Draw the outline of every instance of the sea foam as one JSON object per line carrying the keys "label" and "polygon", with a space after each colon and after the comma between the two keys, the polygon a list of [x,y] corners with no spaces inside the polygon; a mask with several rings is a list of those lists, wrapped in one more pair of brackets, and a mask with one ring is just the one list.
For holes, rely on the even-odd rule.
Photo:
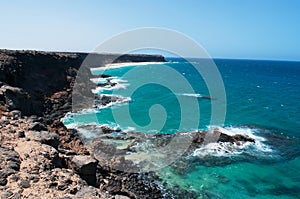
{"label": "sea foam", "polygon": [[194,151],[192,155],[200,157],[211,156],[231,156],[235,155],[246,154],[252,156],[260,155],[264,156],[266,155],[270,155],[273,151],[270,146],[264,143],[267,140],[263,137],[258,135],[258,130],[253,128],[245,127],[224,127],[226,128],[218,127],[208,127],[211,129],[215,129],[224,134],[231,136],[237,135],[241,135],[252,138],[256,141],[254,142],[233,143],[229,142],[216,142],[208,143],[199,148]]}

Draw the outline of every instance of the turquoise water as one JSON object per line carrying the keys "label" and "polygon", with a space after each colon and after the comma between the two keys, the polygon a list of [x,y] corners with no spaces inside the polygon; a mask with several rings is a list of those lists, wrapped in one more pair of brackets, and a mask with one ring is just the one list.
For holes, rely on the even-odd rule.
{"label": "turquoise water", "polygon": [[[125,130],[138,131],[146,133],[173,133],[179,131],[191,131],[197,129],[206,129],[210,124],[212,103],[221,104],[226,103],[227,110],[224,125],[229,132],[256,136],[259,140],[256,145],[243,148],[239,154],[223,154],[219,151],[215,154],[208,155],[203,151],[210,152],[211,148],[207,147],[195,152],[189,160],[189,169],[183,172],[177,172],[175,168],[170,166],[158,171],[159,175],[172,186],[178,186],[198,192],[202,198],[300,198],[300,150],[299,146],[300,130],[299,112],[300,108],[300,62],[262,61],[234,60],[214,60],[223,80],[226,93],[226,100],[212,96],[204,80],[191,64],[176,59],[175,62],[164,64],[177,72],[187,80],[192,90],[187,89],[180,81],[161,74],[150,73],[163,65],[157,64],[152,64],[140,66],[126,66],[105,70],[99,69],[93,70],[93,74],[106,74],[117,77],[113,80],[118,83],[116,87],[112,88],[94,90],[99,94],[113,94],[129,98],[131,102],[101,108],[94,112],[83,112],[64,119],[64,123],[71,126],[91,123],[108,124]],[[148,72],[143,75],[134,76],[126,76],[127,73],[137,67],[143,67]],[[195,127],[195,103],[200,110],[199,123]],[[155,120],[167,120],[161,125],[143,128]],[[141,83],[151,75],[156,77],[157,82]],[[149,113],[149,109],[158,103],[164,108],[164,112],[159,108]],[[161,84],[166,78],[177,90],[168,88],[168,83]],[[185,102],[184,111],[180,103],[180,99]],[[183,111],[191,117],[182,118]],[[210,96],[211,100],[202,96]],[[129,110],[129,115],[125,114],[126,110]],[[180,125],[184,119],[184,125]],[[133,88],[134,92],[130,92]]]}

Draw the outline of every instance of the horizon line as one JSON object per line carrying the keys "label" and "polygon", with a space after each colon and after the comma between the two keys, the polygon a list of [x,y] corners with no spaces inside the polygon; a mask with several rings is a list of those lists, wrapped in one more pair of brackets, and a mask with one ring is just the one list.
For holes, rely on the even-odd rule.
{"label": "horizon line", "polygon": [[[135,54],[154,55],[159,55],[165,57],[163,58],[168,58],[193,59],[205,59],[207,58],[188,57],[182,58],[184,57],[174,57],[166,56],[162,54],[154,53],[124,53],[102,52],[84,51],[78,50],[80,51],[64,50],[48,50],[28,49],[16,49],[0,48],[0,50],[17,51],[38,51],[43,52],[66,53],[85,53],[89,54],[92,53],[115,54]],[[300,58],[298,59],[290,59],[270,58],[259,58],[239,57],[235,58],[231,57],[210,57],[211,59],[218,60],[231,60],[258,61],[273,61],[292,62],[300,62]]]}

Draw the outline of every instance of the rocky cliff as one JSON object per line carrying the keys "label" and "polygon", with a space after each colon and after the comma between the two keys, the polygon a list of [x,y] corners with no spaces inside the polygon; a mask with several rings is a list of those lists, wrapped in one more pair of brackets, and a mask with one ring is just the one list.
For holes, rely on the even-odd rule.
{"label": "rocky cliff", "polygon": [[[136,55],[100,54],[74,53],[47,52],[36,51],[22,51],[0,50],[0,86],[5,86],[0,92],[0,100],[5,101],[6,107],[9,110],[19,109],[23,115],[36,115],[41,116],[45,114],[50,105],[44,104],[56,93],[62,91],[69,92],[76,77],[78,71],[86,57],[89,56],[88,62],[83,67],[88,64],[98,66],[102,66],[107,63],[128,62],[158,62],[165,61],[162,56],[146,55]],[[64,104],[66,109],[70,109],[69,104]],[[65,97],[66,93],[59,95],[59,97]]]}

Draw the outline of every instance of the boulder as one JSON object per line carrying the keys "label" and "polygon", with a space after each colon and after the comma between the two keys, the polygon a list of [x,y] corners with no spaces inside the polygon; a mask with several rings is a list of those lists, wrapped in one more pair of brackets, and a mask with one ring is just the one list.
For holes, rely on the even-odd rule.
{"label": "boulder", "polygon": [[96,175],[97,165],[98,161],[95,159],[88,156],[81,155],[77,155],[72,158],[70,163],[70,167],[76,172],[90,185],[96,186]]}
{"label": "boulder", "polygon": [[90,199],[109,198],[106,195],[106,194],[100,192],[100,190],[95,188],[96,187],[87,186],[82,187],[76,194],[75,197],[77,199]]}
{"label": "boulder", "polygon": [[218,142],[228,142],[232,143],[245,142],[254,142],[256,141],[252,138],[237,134],[238,135],[234,135],[232,136],[222,133],[221,132],[218,140]]}
{"label": "boulder", "polygon": [[32,122],[28,128],[28,130],[39,131],[47,130],[47,127],[43,124],[39,122],[33,122],[33,124]]}
{"label": "boulder", "polygon": [[34,141],[20,141],[15,148],[15,150],[19,155],[22,160],[22,165],[21,163],[20,168],[25,172],[31,173],[34,169],[38,173],[42,171],[49,170],[55,168],[62,168],[63,164],[62,159],[61,159],[57,150],[51,146]]}
{"label": "boulder", "polygon": [[28,113],[31,106],[31,103],[29,94],[22,89],[17,87],[7,86],[9,85],[5,85],[0,88],[0,93],[2,93],[4,97],[6,106],[10,110],[20,110],[26,114],[27,113]]}
{"label": "boulder", "polygon": [[21,111],[17,110],[14,110],[10,112],[11,115],[13,119],[17,119],[21,118],[22,114]]}
{"label": "boulder", "polygon": [[46,144],[53,147],[57,149],[60,142],[59,141],[59,136],[56,134],[51,132],[45,131],[37,132],[39,131],[29,131],[27,132],[26,133],[26,137],[32,140],[39,142],[43,144]]}

